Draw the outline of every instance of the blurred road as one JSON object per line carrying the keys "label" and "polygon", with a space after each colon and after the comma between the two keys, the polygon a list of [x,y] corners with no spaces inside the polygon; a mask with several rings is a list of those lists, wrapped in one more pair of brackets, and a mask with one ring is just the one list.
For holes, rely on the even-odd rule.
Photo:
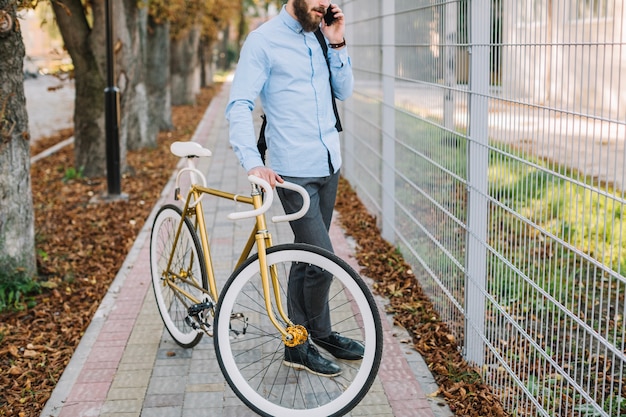
{"label": "blurred road", "polygon": [[74,80],[65,80],[49,75],[40,75],[35,78],[26,78],[24,82],[27,109],[29,120],[29,129],[32,141],[49,136],[63,129],[73,127],[74,99]]}

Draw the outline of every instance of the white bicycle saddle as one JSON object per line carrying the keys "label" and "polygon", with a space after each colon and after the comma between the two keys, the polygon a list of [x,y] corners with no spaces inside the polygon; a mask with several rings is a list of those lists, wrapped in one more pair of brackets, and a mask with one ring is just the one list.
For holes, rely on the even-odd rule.
{"label": "white bicycle saddle", "polygon": [[186,142],[176,141],[170,145],[170,151],[176,156],[181,158],[204,157],[209,157],[213,154],[210,150],[203,147],[199,144],[195,142]]}

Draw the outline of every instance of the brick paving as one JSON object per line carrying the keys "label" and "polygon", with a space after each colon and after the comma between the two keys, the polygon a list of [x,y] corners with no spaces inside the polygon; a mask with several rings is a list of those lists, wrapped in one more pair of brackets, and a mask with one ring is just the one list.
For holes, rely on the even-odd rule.
{"label": "brick paving", "polygon": [[[151,285],[149,258],[150,228],[157,210],[162,204],[172,202],[173,184],[172,179],[163,191],[162,196],[146,223],[42,413],[41,417],[194,417],[249,416],[254,414],[232,392],[223,378],[215,357],[212,340],[206,335],[194,349],[181,349],[166,332],[157,310]],[[370,391],[363,400],[349,415],[353,416],[400,417],[445,417],[453,415],[441,399],[428,397],[438,388],[419,354],[401,341],[408,336],[402,329],[394,328],[389,319],[384,321],[384,352],[379,374]],[[248,193],[249,185],[228,144],[227,126],[224,116],[229,84],[227,83],[208,108],[192,139],[213,150],[213,156],[198,163],[198,168],[205,173],[210,186],[244,194]],[[224,283],[237,258],[233,252],[246,240],[251,224],[244,221],[232,222],[225,215],[237,209],[234,202],[208,197],[203,203],[208,224],[219,287]],[[337,224],[333,223],[331,233],[336,254],[358,269],[351,244]],[[289,242],[293,239],[288,225],[271,226],[275,242]],[[381,314],[384,318],[384,300],[378,299]]]}

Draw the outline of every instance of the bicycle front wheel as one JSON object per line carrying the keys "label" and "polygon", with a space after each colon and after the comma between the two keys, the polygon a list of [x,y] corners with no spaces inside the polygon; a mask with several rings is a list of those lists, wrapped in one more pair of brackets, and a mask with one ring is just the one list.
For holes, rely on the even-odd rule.
{"label": "bicycle front wheel", "polygon": [[150,245],[150,255],[152,282],[158,309],[166,328],[176,343],[185,348],[193,347],[199,342],[203,335],[196,324],[193,318],[189,316],[189,307],[196,303],[187,296],[192,295],[197,301],[202,302],[208,297],[202,289],[207,290],[207,279],[204,258],[199,241],[192,222],[186,217],[181,231],[176,240],[177,231],[182,217],[182,211],[175,205],[165,205],[159,211],[153,224]]}
{"label": "bicycle front wheel", "polygon": [[275,267],[280,283],[280,291],[283,303],[288,303],[286,291],[290,268],[298,263],[314,267],[332,274],[333,278],[328,299],[332,328],[343,336],[362,341],[365,347],[364,358],[358,361],[338,361],[320,347],[319,352],[325,357],[336,362],[342,369],[341,375],[331,378],[296,370],[283,364],[285,346],[280,333],[269,320],[265,306],[258,259],[255,254],[233,273],[222,291],[216,312],[214,341],[218,361],[225,378],[238,397],[252,409],[261,415],[274,417],[287,416],[303,417],[338,416],[347,413],[365,396],[376,376],[381,361],[383,337],[380,320],[375,302],[367,286],[353,269],[334,254],[319,248],[303,244],[289,244],[272,247],[267,252],[268,265]]}

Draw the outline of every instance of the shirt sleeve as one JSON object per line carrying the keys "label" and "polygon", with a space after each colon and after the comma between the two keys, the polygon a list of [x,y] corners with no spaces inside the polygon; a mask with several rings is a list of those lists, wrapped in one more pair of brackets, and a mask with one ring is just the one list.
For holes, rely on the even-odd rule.
{"label": "shirt sleeve", "polygon": [[352,95],[354,83],[351,61],[347,51],[347,47],[337,50],[330,48],[328,50],[328,56],[330,65],[330,69],[332,74],[331,79],[335,98],[343,101]]}
{"label": "shirt sleeve", "polygon": [[257,138],[255,133],[252,112],[255,107],[255,101],[258,97],[263,86],[268,77],[270,65],[268,57],[264,49],[266,42],[260,34],[252,32],[248,37],[242,48],[240,57],[231,87],[230,97],[226,109],[226,117],[229,122],[229,141],[240,163],[246,172],[255,167],[264,165],[257,147]]}

